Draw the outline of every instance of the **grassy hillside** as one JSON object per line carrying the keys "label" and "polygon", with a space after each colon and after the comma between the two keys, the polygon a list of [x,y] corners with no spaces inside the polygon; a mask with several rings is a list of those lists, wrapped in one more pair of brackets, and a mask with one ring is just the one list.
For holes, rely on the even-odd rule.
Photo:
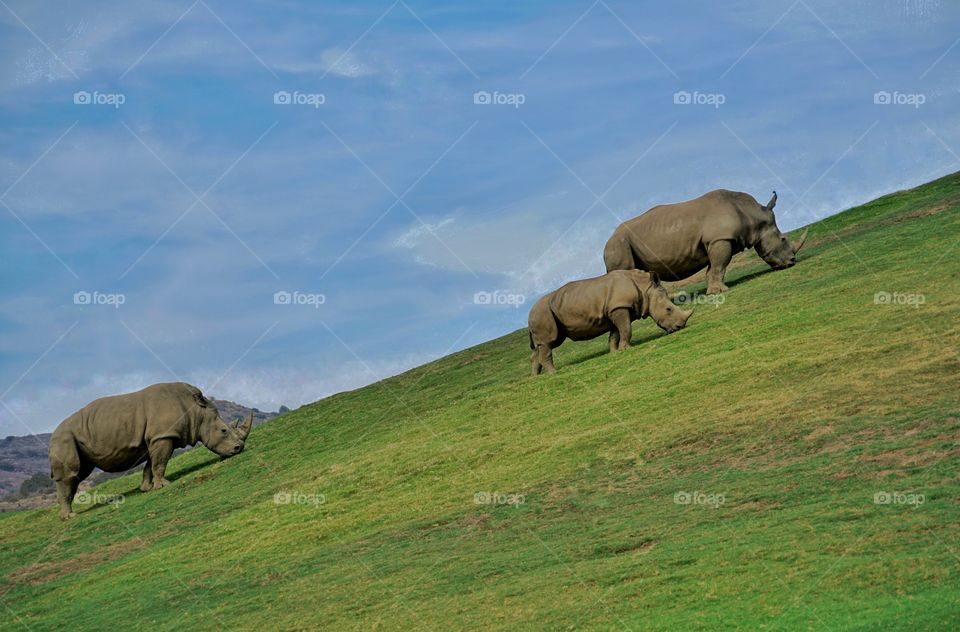
{"label": "grassy hillside", "polygon": [[[252,431],[247,452],[223,463],[202,449],[174,459],[168,471],[172,486],[146,495],[136,491],[140,479],[127,476],[96,488],[101,495],[124,494],[123,504],[80,507],[77,519],[61,524],[53,509],[0,515],[0,625],[4,628],[106,630],[117,626],[168,629],[758,629],[956,629],[960,624],[960,404],[958,348],[960,340],[960,176],[954,175],[910,191],[893,194],[815,224],[798,266],[771,273],[753,256],[735,269],[722,305],[700,305],[686,330],[664,337],[649,320],[634,324],[634,348],[617,356],[605,354],[606,340],[565,344],[555,353],[559,374],[531,379],[526,331],[521,330],[377,384],[303,407]],[[892,503],[875,503],[875,494],[896,492]],[[890,304],[874,303],[877,292],[890,292]]]}

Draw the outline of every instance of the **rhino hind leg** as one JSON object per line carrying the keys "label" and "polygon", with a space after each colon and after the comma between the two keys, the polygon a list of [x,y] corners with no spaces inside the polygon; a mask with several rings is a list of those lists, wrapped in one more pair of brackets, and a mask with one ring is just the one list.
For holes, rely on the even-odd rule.
{"label": "rhino hind leg", "polygon": [[153,473],[151,460],[148,455],[144,465],[142,482],[139,489],[143,492],[149,492],[153,487]]}
{"label": "rhino hind leg", "polygon": [[706,294],[716,294],[728,291],[730,289],[723,282],[727,266],[730,262],[733,255],[733,249],[732,245],[728,240],[712,242],[707,249],[709,261],[709,265],[707,273],[707,287]]}
{"label": "rhino hind leg", "polygon": [[[625,308],[619,308],[612,311],[609,317],[614,327],[610,335],[610,345],[611,351],[622,351],[630,348],[631,330],[631,323],[632,321],[629,309]],[[614,339],[615,335],[617,340],[617,345],[614,349]]]}
{"label": "rhino hind leg", "polygon": [[73,518],[75,514],[72,509],[72,504],[80,482],[89,472],[81,476],[83,468],[80,455],[71,435],[52,442],[50,454],[51,468],[51,476],[56,484],[60,519]]}
{"label": "rhino hind leg", "polygon": [[59,517],[64,520],[74,517],[76,515],[72,508],[72,503],[77,491],[79,484],[79,479],[75,477],[56,481],[59,510]]}
{"label": "rhino hind leg", "polygon": [[556,373],[556,369],[553,363],[553,358],[552,349],[549,345],[541,344],[538,348],[535,353],[539,353],[538,362],[542,368],[544,370],[548,373]]}
{"label": "rhino hind leg", "polygon": [[638,267],[631,247],[628,241],[621,237],[614,237],[609,240],[605,246],[603,256],[605,266],[608,273],[615,270],[630,270]]}

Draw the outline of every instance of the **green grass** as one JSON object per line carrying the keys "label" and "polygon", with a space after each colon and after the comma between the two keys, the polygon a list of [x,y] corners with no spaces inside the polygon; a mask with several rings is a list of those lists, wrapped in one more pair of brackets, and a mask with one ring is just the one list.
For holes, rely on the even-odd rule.
{"label": "green grass", "polygon": [[[526,331],[515,332],[371,386],[316,402],[255,429],[242,456],[222,462],[202,448],[172,460],[169,487],[146,495],[137,491],[140,477],[124,477],[96,488],[101,494],[125,494],[123,505],[81,508],[75,520],[61,524],[54,509],[0,515],[0,628],[95,630],[132,627],[154,629],[631,629],[635,630],[956,629],[960,626],[959,344],[960,332],[960,176],[954,175],[847,211],[814,225],[798,266],[771,273],[752,254],[733,270],[723,304],[700,306],[684,331],[665,337],[648,320],[634,324],[634,349],[608,356],[605,340],[564,344],[555,354],[559,374],[531,379]],[[923,294],[922,306],[874,304],[875,292]],[[874,504],[876,492],[922,493],[922,505]],[[274,494],[283,491],[325,495],[324,504],[275,504]],[[476,492],[523,495],[522,505],[477,505]],[[675,503],[677,492],[711,494],[719,506]]]}

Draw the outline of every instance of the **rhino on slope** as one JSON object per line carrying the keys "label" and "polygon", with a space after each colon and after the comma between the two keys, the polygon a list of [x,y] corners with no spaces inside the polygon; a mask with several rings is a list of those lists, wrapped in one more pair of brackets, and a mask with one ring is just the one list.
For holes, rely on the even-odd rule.
{"label": "rhino on slope", "polygon": [[528,320],[528,328],[533,376],[544,370],[551,373],[556,371],[552,358],[552,350],[568,338],[572,340],[588,340],[608,332],[610,352],[626,350],[630,345],[632,321],[651,316],[660,327],[669,333],[683,328],[692,312],[680,310],[670,300],[664,287],[660,284],[656,274],[633,270],[619,270],[597,277],[570,282],[539,299],[531,309]]}
{"label": "rhino on slope", "polygon": [[123,472],[141,463],[145,463],[141,488],[144,492],[166,486],[169,482],[164,476],[166,465],[174,449],[201,442],[209,449],[224,458],[239,454],[243,449],[253,421],[253,415],[241,425],[239,421],[232,426],[223,421],[216,407],[197,387],[184,383],[160,383],[135,392],[97,399],[65,419],[52,434],[49,449],[52,477],[56,483],[61,519],[73,517],[72,503],[80,483],[97,467],[108,472]]}
{"label": "rhino on slope", "polygon": [[664,280],[675,281],[687,278],[707,266],[707,294],[721,293],[729,289],[723,282],[726,269],[734,254],[752,248],[771,267],[778,270],[792,267],[796,262],[796,255],[806,240],[806,230],[795,245],[778,229],[773,211],[777,198],[776,191],[766,206],[762,206],[749,194],[720,189],[710,192],[696,199],[674,204],[656,206],[639,216],[620,224],[606,243],[603,256],[607,271],[633,269],[655,272]]}

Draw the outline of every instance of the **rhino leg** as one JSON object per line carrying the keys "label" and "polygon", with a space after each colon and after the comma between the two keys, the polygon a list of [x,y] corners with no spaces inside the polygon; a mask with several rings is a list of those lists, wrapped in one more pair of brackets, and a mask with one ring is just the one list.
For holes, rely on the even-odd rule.
{"label": "rhino leg", "polygon": [[74,498],[80,481],[76,477],[66,480],[60,480],[56,481],[58,502],[60,509],[59,514],[60,518],[65,520],[73,517],[76,515],[72,510],[72,502]]}
{"label": "rhino leg", "polygon": [[619,346],[620,338],[619,332],[615,327],[610,331],[609,338],[609,350],[611,353],[617,351]]}
{"label": "rhino leg", "polygon": [[556,371],[552,358],[552,349],[560,345],[566,337],[561,331],[557,321],[553,314],[548,313],[539,315],[532,324],[531,333],[531,344],[534,348],[531,358],[532,374],[537,375],[544,371],[552,374]]}
{"label": "rhino leg", "polygon": [[614,324],[615,330],[611,332],[611,337],[610,342],[612,351],[614,332],[618,340],[618,344],[615,350],[620,351],[626,350],[630,347],[631,331],[631,316],[628,308],[619,308],[612,311],[609,316],[610,321]]}
{"label": "rhino leg", "polygon": [[79,484],[82,479],[80,475],[82,467],[81,457],[71,436],[56,443],[55,449],[51,448],[51,475],[56,483],[58,502],[60,508],[59,515],[61,519],[67,519],[76,516],[72,509],[72,503],[76,494]]}
{"label": "rhino leg", "polygon": [[534,349],[531,354],[531,359],[532,375],[534,376],[539,375],[542,369],[542,366],[539,361],[539,349]]}
{"label": "rhino leg", "polygon": [[153,487],[153,479],[152,464],[149,455],[144,465],[142,482],[140,488],[141,492],[149,492]]}
{"label": "rhino leg", "polygon": [[547,373],[556,373],[556,369],[553,363],[552,349],[550,346],[543,344],[539,344],[536,352],[539,353],[538,362]]}
{"label": "rhino leg", "polygon": [[148,460],[152,468],[153,489],[159,489],[169,484],[169,482],[164,476],[167,463],[173,451],[173,441],[170,439],[161,439],[151,442],[149,448],[149,453]]}
{"label": "rhino leg", "polygon": [[726,240],[713,242],[707,248],[709,263],[707,274],[707,294],[717,294],[730,290],[723,282],[727,266],[730,262],[733,255],[733,248],[730,242]]}
{"label": "rhino leg", "polygon": [[605,266],[608,273],[615,270],[627,270],[636,268],[636,262],[634,258],[632,249],[627,239],[623,237],[614,235],[607,243],[604,248],[603,257]]}

